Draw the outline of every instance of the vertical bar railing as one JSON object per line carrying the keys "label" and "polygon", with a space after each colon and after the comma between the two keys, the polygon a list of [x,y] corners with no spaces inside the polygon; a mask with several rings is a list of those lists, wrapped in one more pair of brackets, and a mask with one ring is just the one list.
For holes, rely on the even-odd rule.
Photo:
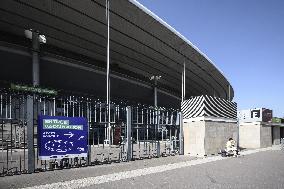
{"label": "vertical bar railing", "polygon": [[[62,169],[67,161],[73,168],[76,164],[80,166],[89,165],[94,165],[95,160],[101,164],[113,162],[115,158],[118,162],[125,160],[130,161],[134,156],[139,159],[164,156],[170,154],[179,148],[179,154],[183,154],[183,143],[182,114],[177,114],[176,110],[169,110],[145,106],[139,104],[136,106],[126,106],[124,103],[118,104],[111,103],[109,108],[105,102],[90,98],[75,96],[53,96],[20,94],[0,93],[0,110],[1,122],[0,128],[2,131],[0,134],[1,140],[1,154],[0,167],[5,174],[12,168],[12,172],[32,173],[36,171],[42,171],[50,169],[54,169],[53,165],[60,166]],[[39,161],[38,156],[36,133],[37,116],[41,114],[56,116],[82,116],[87,118],[88,122],[88,158],[79,158],[79,162],[73,158],[67,160],[49,160]],[[110,109],[111,123],[110,133],[106,136],[108,131],[107,123],[108,109]],[[5,126],[9,131],[9,140],[5,144],[3,131]],[[104,140],[109,139],[110,145],[105,145]],[[24,148],[17,152],[13,148]],[[121,140],[117,142],[118,134]],[[132,141],[136,139],[136,144]],[[13,168],[18,167],[18,170]],[[7,144],[7,151],[5,146]],[[136,153],[132,153],[136,150]]]}

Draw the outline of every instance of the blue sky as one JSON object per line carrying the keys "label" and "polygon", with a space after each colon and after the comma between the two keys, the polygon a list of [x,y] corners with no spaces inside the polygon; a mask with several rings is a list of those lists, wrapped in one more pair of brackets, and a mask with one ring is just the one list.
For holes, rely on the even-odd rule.
{"label": "blue sky", "polygon": [[139,0],[139,2],[149,9],[173,27],[188,39],[210,58],[223,73],[233,86],[235,93],[234,101],[238,103],[238,109],[246,109],[258,107],[264,107],[272,109],[274,116],[284,117],[284,31],[284,0]]}

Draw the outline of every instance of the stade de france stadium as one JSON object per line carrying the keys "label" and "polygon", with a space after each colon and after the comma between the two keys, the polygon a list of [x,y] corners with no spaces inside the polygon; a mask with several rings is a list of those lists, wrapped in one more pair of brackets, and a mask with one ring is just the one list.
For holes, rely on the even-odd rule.
{"label": "stade de france stadium", "polygon": [[[2,0],[0,4],[0,47],[1,67],[0,71],[1,91],[1,114],[2,134],[0,147],[3,153],[13,149],[18,148],[25,152],[24,156],[19,151],[13,155],[7,153],[1,161],[6,169],[0,170],[2,175],[21,173],[27,171],[50,169],[67,166],[83,166],[111,162],[110,159],[119,161],[133,159],[139,159],[147,157],[172,155],[176,149],[181,151],[183,134],[180,128],[182,122],[180,114],[182,99],[188,120],[201,116],[217,117],[233,121],[236,117],[236,104],[230,101],[234,98],[234,90],[225,76],[210,59],[181,34],[145,7],[135,0],[111,0],[108,5],[105,0],[70,1],[58,0]],[[36,128],[39,122],[36,117],[40,115],[75,117],[87,117],[89,125],[88,139],[89,151],[85,151],[88,157],[74,155],[57,157],[46,157],[39,159],[35,154],[39,153],[38,134]],[[115,145],[113,152],[103,151]],[[124,142],[121,137],[125,139],[133,138]],[[109,82],[106,81],[109,72]],[[10,162],[11,157],[16,160]],[[49,161],[43,164],[42,160]],[[31,148],[30,143],[35,143]],[[30,158],[35,164],[30,163]],[[126,125],[132,125],[129,129]],[[127,149],[123,150],[125,144]],[[201,102],[206,105],[201,106]]]}
{"label": "stade de france stadium", "polygon": [[[41,44],[39,49],[40,63],[40,85],[51,88],[90,93],[100,97],[106,96],[106,60],[107,31],[105,9],[105,1],[69,2],[46,1],[42,2],[32,1],[2,1],[1,6],[1,68],[1,80],[32,84],[32,72],[31,41],[25,37],[24,30],[36,28],[41,34],[46,36],[47,44]],[[136,1],[111,1],[110,12],[110,79],[111,97],[131,100],[143,103],[153,104],[153,83],[149,78],[154,75],[161,76],[158,82],[158,105],[179,108],[181,100],[181,90],[183,63],[186,63],[186,96],[210,95],[228,99],[230,84],[223,74],[208,58],[177,31]],[[230,99],[235,95],[231,86]]]}

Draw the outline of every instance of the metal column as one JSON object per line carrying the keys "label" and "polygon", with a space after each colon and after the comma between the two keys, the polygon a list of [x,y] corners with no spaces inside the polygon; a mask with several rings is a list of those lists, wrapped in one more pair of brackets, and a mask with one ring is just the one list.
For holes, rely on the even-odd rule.
{"label": "metal column", "polygon": [[184,93],[183,89],[184,91],[184,85],[183,87],[184,84],[184,80],[183,82],[184,78],[184,75],[183,77],[184,73],[182,70],[182,89],[181,100],[183,103],[184,99]]}
{"label": "metal column", "polygon": [[185,93],[186,95],[185,90],[185,78],[186,80],[185,73],[185,61],[183,65],[182,78],[182,96],[181,94],[182,103],[185,99]]}
{"label": "metal column", "polygon": [[162,77],[160,76],[154,76],[156,75],[152,76],[151,75],[150,80],[154,80],[154,106],[157,107],[157,81]]}
{"label": "metal column", "polygon": [[128,106],[126,111],[127,115],[126,114],[127,120],[126,119],[127,133],[127,141],[126,145],[127,153],[127,159],[128,161],[132,160],[132,144],[131,133],[132,127],[131,129],[132,125],[132,120],[131,115],[132,115],[131,111],[131,107],[129,106]]}
{"label": "metal column", "polygon": [[154,106],[157,107],[157,79],[155,76],[154,81]]}
{"label": "metal column", "polygon": [[183,115],[180,111],[179,115],[181,116],[179,116],[180,122],[179,120],[180,124],[179,122],[180,127],[180,131],[179,136],[180,146],[179,153],[180,155],[184,155],[184,140],[183,125]]}
{"label": "metal column", "polygon": [[186,87],[186,71],[185,62],[184,60],[183,69],[183,83],[184,81],[183,90],[183,99],[185,100],[186,91],[185,93]]}
{"label": "metal column", "polygon": [[237,149],[239,149],[239,134],[240,122],[238,121],[240,121],[238,117],[237,118]]}
{"label": "metal column", "polygon": [[91,115],[90,108],[91,110],[91,105],[88,101],[88,98],[87,100],[87,114],[88,130],[88,139],[87,137],[88,143],[87,141],[88,148],[87,161],[87,165],[91,165],[91,145],[89,143],[90,139],[90,135],[91,121]]}
{"label": "metal column", "polygon": [[160,111],[158,110],[154,111],[156,112],[156,118],[157,122],[155,124],[155,139],[157,143],[157,157],[160,157],[160,147],[159,134],[158,134],[160,123],[159,125],[160,119]]}
{"label": "metal column", "polygon": [[111,144],[110,141],[110,132],[111,128],[110,123],[110,77],[109,73],[110,67],[110,60],[109,56],[110,52],[109,47],[110,30],[109,26],[110,24],[109,13],[109,9],[110,3],[109,5],[109,0],[106,0],[106,10],[107,28],[107,79],[107,106],[108,118],[107,123],[108,121],[107,128],[108,126],[107,133],[107,139],[109,142],[109,144]]}
{"label": "metal column", "polygon": [[35,167],[34,144],[34,130],[33,113],[33,103],[34,97],[30,95],[27,98],[27,139],[28,157],[28,173],[32,173],[35,171]]}
{"label": "metal column", "polygon": [[231,91],[230,88],[231,88],[229,84],[228,87],[228,100],[231,101],[231,93],[230,95]]}
{"label": "metal column", "polygon": [[[183,116],[181,111],[179,114],[179,124],[180,128],[179,139],[179,153],[180,155],[184,155],[184,142],[183,125]],[[186,80],[185,73],[186,69],[185,66],[185,62],[184,60],[182,75],[182,104],[185,99],[185,78]]]}
{"label": "metal column", "polygon": [[40,84],[39,65],[39,33],[36,31],[32,31],[32,66],[33,82],[33,86],[38,86]]}

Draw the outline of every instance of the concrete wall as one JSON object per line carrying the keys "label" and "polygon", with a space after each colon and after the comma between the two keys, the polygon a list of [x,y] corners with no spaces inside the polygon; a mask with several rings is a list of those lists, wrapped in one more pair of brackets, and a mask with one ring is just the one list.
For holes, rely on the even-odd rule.
{"label": "concrete wall", "polygon": [[257,124],[251,124],[247,125],[247,124],[244,125],[240,124],[239,131],[239,146],[242,148],[259,148],[260,146],[260,126]]}
{"label": "concrete wall", "polygon": [[205,127],[205,123],[204,121],[201,121],[197,122],[183,123],[184,141],[184,154],[186,155],[188,154],[193,155],[204,155],[205,153],[204,147]]}
{"label": "concrete wall", "polygon": [[275,126],[273,127],[272,128],[272,137],[273,145],[279,145],[280,143],[280,126]]}
{"label": "concrete wall", "polygon": [[[241,123],[239,129],[239,139],[240,147],[245,148],[262,148],[272,146],[272,134],[271,125],[266,124],[261,122],[255,122],[251,123]],[[277,132],[280,133],[280,130]]]}
{"label": "concrete wall", "polygon": [[210,120],[203,119],[196,121],[187,122],[183,124],[184,132],[184,150],[185,154],[189,154],[195,156],[200,156],[213,154],[217,154],[220,150],[225,148],[225,145],[229,138],[231,137],[237,140],[237,122],[228,122],[217,120],[219,121]]}
{"label": "concrete wall", "polygon": [[262,124],[260,126],[260,148],[263,148],[272,146],[272,133],[271,126]]}
{"label": "concrete wall", "polygon": [[229,138],[233,138],[236,142],[237,140],[238,135],[237,132],[237,124],[235,123],[219,122],[209,121],[211,122],[206,121],[205,124],[205,144],[204,146],[205,150],[205,154],[215,154],[219,152],[220,152],[220,150],[225,148],[225,145]]}

